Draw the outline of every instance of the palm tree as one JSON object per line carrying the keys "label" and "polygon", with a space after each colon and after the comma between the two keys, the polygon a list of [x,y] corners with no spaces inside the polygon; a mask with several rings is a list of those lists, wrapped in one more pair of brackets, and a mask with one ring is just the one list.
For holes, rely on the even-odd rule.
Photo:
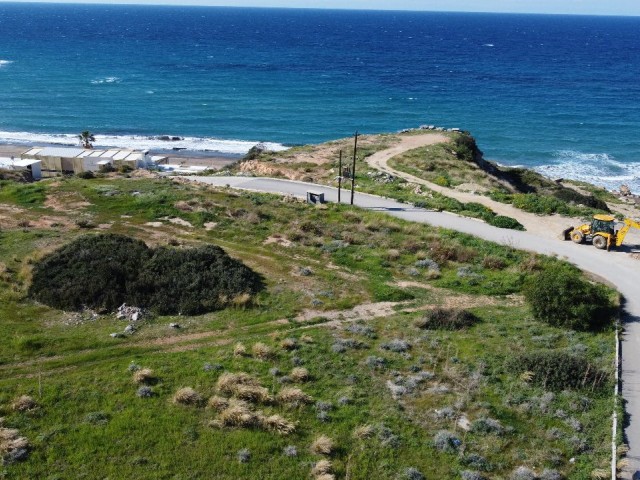
{"label": "palm tree", "polygon": [[89,131],[83,131],[78,136],[80,141],[82,145],[85,149],[92,149],[93,147],[92,143],[90,143],[95,141],[95,138],[93,134]]}

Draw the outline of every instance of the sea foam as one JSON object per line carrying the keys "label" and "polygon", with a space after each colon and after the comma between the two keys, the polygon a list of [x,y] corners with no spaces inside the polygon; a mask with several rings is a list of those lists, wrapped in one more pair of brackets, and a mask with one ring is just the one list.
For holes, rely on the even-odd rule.
{"label": "sea foam", "polygon": [[[123,135],[95,135],[94,146],[99,148],[106,147],[114,147],[141,150],[145,149],[158,150],[171,150],[176,149],[201,152],[206,151],[232,155],[244,155],[254,146],[260,143],[268,150],[275,151],[282,151],[288,148],[280,143],[237,140],[229,140],[206,137],[182,137],[178,140],[172,141],[159,139],[159,136]],[[24,132],[6,132],[0,131],[0,143],[13,143],[29,145],[40,144],[69,145],[79,145],[78,136],[74,134],[51,134]]]}
{"label": "sea foam", "polygon": [[6,60],[0,59],[0,67],[10,64],[14,62],[10,60]]}
{"label": "sea foam", "polygon": [[570,150],[561,150],[554,153],[554,160],[552,164],[535,167],[536,171],[550,178],[564,178],[587,182],[611,190],[618,190],[621,184],[626,184],[633,193],[640,194],[640,162],[619,162],[612,155],[605,153],[587,153]]}

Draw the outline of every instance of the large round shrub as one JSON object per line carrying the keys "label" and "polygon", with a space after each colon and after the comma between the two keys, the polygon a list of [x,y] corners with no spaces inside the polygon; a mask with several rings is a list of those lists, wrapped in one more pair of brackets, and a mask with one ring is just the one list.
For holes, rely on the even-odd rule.
{"label": "large round shrub", "polygon": [[145,264],[134,287],[133,303],[150,306],[160,314],[182,313],[187,314],[196,314],[223,308],[232,300],[243,294],[255,295],[262,287],[261,277],[241,262],[230,257],[219,247],[210,245],[182,250],[171,248],[159,248]]}
{"label": "large round shrub", "polygon": [[160,314],[198,314],[223,308],[243,294],[247,298],[264,288],[261,277],[239,261],[231,258],[221,248],[210,245],[189,249],[160,248],[156,250],[148,248],[143,242],[120,235],[109,234],[82,237],[48,255],[34,266],[33,281],[29,291],[31,297],[52,307],[69,310],[79,310],[85,307],[101,310],[113,310],[123,303],[149,308]]}
{"label": "large round shrub", "polygon": [[600,329],[610,323],[617,312],[609,297],[607,289],[603,286],[590,283],[582,278],[580,272],[576,269],[567,265],[558,263],[547,266],[544,270],[534,275],[526,282],[524,291],[525,297],[531,308],[535,318],[555,326],[579,330],[589,330]]}
{"label": "large round shrub", "polygon": [[102,310],[112,310],[127,301],[129,290],[143,264],[151,257],[152,251],[141,241],[120,235],[110,234],[92,236],[83,236],[48,255],[35,265],[29,295],[33,298],[45,304],[56,308],[68,310],[79,310],[86,307]]}

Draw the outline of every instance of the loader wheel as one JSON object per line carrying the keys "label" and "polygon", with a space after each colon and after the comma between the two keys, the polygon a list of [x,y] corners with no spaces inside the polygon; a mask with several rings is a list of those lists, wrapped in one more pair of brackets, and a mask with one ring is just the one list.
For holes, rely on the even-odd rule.
{"label": "loader wheel", "polygon": [[593,237],[593,244],[596,248],[600,249],[604,249],[607,248],[607,243],[608,243],[606,238],[600,235],[597,235]]}
{"label": "loader wheel", "polygon": [[584,239],[584,236],[582,232],[578,230],[571,232],[571,239],[574,243],[578,244],[583,243]]}

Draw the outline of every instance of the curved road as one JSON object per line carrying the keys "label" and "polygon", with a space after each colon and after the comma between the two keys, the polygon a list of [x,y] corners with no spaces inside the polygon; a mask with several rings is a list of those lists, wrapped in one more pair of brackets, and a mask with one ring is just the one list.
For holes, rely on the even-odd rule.
{"label": "curved road", "polygon": [[[640,262],[629,255],[629,246],[622,250],[608,252],[599,250],[587,245],[576,245],[571,242],[554,241],[532,233],[497,228],[480,221],[445,212],[435,212],[418,208],[389,199],[356,192],[354,205],[365,209],[380,211],[402,219],[460,231],[491,241],[516,248],[561,257],[582,269],[597,275],[612,284],[625,298],[625,330],[622,341],[622,394],[627,403],[626,408],[630,420],[625,432],[630,449],[627,455],[629,462],[628,473],[640,471],[640,270]],[[324,192],[326,201],[337,202],[337,189],[325,186],[286,180],[258,177],[181,177],[187,180],[218,186],[272,193],[306,198],[306,191]],[[342,203],[348,203],[349,195],[345,189],[342,196]]]}

